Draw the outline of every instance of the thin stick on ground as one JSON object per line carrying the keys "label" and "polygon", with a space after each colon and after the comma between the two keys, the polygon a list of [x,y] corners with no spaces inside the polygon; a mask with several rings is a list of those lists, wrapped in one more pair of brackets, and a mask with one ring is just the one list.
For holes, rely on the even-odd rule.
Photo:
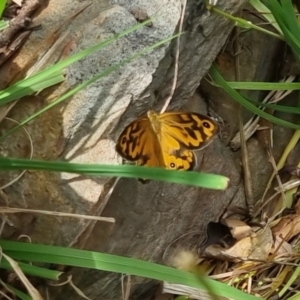
{"label": "thin stick on ground", "polygon": [[[173,83],[171,89],[170,93],[166,100],[164,105],[160,112],[161,114],[165,112],[169,105],[171,101],[174,94],[175,89],[177,84],[178,72],[179,53],[180,51],[180,34],[177,39],[176,52],[175,58],[174,73]],[[186,0],[184,0],[182,4],[181,14],[179,24],[179,33],[183,32],[182,31],[184,16],[186,8]]]}
{"label": "thin stick on ground", "polygon": [[[131,289],[131,278],[130,274],[125,275],[123,274],[121,279],[122,291],[122,300],[129,300],[130,293]],[[126,279],[126,283],[124,283],[125,281],[125,277]]]}
{"label": "thin stick on ground", "polygon": [[104,221],[112,223],[115,223],[115,219],[113,218],[96,216],[68,213],[59,212],[55,211],[39,210],[30,209],[16,208],[6,207],[0,206],[0,212],[5,214],[10,213],[32,213],[48,215],[56,216],[61,217],[69,217],[83,219],[87,219],[97,221]]}
{"label": "thin stick on ground", "polygon": [[[241,155],[243,170],[244,182],[246,201],[248,208],[252,206],[253,204],[253,191],[251,175],[250,169],[249,167],[248,152],[244,131],[244,127],[242,117],[242,113],[243,109],[241,105],[237,104],[238,105],[239,119],[240,140],[241,142]],[[239,55],[237,54],[235,57],[235,69],[236,81],[240,81]],[[235,28],[236,32],[235,30],[236,37],[234,47],[235,45],[235,51],[236,53],[240,53],[240,48],[238,39],[239,29],[240,28]]]}

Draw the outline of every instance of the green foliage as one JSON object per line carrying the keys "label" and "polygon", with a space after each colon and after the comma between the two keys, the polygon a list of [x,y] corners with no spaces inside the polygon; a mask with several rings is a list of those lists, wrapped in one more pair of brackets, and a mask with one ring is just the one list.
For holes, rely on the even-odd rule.
{"label": "green foliage", "polygon": [[235,90],[230,87],[218,71],[215,65],[213,65],[210,70],[209,73],[212,78],[217,85],[224,89],[231,97],[233,99],[246,108],[259,116],[279,125],[295,129],[300,129],[300,125],[296,124],[283,120],[265,112],[257,107],[245,98],[239,93]]}
{"label": "green foliage", "polygon": [[0,170],[4,171],[11,170],[22,170],[24,169],[54,171],[59,172],[66,172],[97,176],[104,176],[108,177],[112,176],[116,177],[137,178],[135,177],[146,179],[164,181],[213,189],[225,189],[228,184],[228,178],[221,175],[213,174],[206,174],[190,171],[181,171],[167,170],[163,168],[146,167],[142,166],[126,165],[108,165],[86,164],[80,164],[64,162],[54,162],[33,160],[19,159],[0,158]]}
{"label": "green foliage", "polygon": [[134,275],[157,280],[183,284],[191,287],[198,288],[207,292],[213,291],[214,294],[220,296],[238,300],[254,300],[259,298],[244,293],[234,288],[222,283],[190,273],[161,265],[132,258],[128,258],[115,255],[107,254],[96,252],[58,247],[25,243],[6,241],[0,241],[0,244],[5,254],[16,260],[20,261],[59,264],[76,267],[80,267],[113,272]]}
{"label": "green foliage", "polygon": [[0,18],[2,18],[2,15],[6,5],[7,1],[8,0],[1,0],[0,3]]}

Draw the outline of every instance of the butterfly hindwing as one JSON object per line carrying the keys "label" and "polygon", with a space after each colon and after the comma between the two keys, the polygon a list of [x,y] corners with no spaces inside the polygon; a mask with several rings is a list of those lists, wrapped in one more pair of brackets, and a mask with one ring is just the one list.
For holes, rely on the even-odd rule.
{"label": "butterfly hindwing", "polygon": [[195,168],[196,164],[196,157],[193,151],[188,150],[185,150],[181,151],[177,151],[173,154],[170,154],[166,152],[163,153],[164,158],[165,166],[167,169],[180,170],[192,170]]}

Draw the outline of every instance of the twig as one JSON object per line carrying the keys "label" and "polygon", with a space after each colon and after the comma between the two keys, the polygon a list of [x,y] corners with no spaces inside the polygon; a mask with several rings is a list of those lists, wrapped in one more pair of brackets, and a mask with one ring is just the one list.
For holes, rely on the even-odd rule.
{"label": "twig", "polygon": [[[80,249],[84,248],[84,247],[92,232],[96,223],[96,222],[91,221],[89,222],[85,222],[87,223],[68,246],[71,247],[75,247]],[[117,177],[118,178],[113,179],[110,187],[108,192],[107,192],[104,196],[102,192],[99,198],[98,202],[94,209],[93,213],[96,215],[101,215],[107,204],[116,186],[121,178]]]}
{"label": "twig", "polygon": [[[160,112],[160,113],[164,113],[169,105],[172,98],[174,94],[175,89],[177,84],[178,70],[179,55],[180,49],[180,34],[177,39],[176,52],[175,58],[174,75],[173,82],[170,93],[166,100],[164,105]],[[183,32],[182,31],[184,16],[186,8],[186,1],[188,0],[183,0],[181,13],[179,25],[179,33]]]}
{"label": "twig", "polygon": [[[253,192],[251,174],[249,166],[248,153],[248,151],[244,132],[244,128],[242,116],[242,112],[243,108],[240,104],[236,104],[238,105],[238,113],[240,134],[241,148],[241,154],[243,170],[244,183],[245,191],[246,201],[248,208],[252,206],[253,204]],[[236,81],[240,81],[239,55],[235,56],[235,71]],[[237,27],[235,28],[237,37],[234,44],[236,53],[240,53],[240,49],[238,41],[238,38],[239,28]]]}
{"label": "twig", "polygon": [[0,35],[0,48],[4,47],[10,43],[14,35],[20,31],[20,30],[25,28],[29,25],[31,21],[29,17],[33,14],[32,13],[40,6],[39,0],[26,0],[24,4],[20,10],[18,15],[12,20],[10,21],[10,25],[8,28],[4,29]]}
{"label": "twig", "polygon": [[22,45],[26,42],[32,31],[30,30],[26,30],[26,31],[19,33],[14,39],[6,48],[1,50],[0,52],[2,52],[0,58],[0,66],[6,62],[18,49],[22,47]]}
{"label": "twig", "polygon": [[[129,274],[125,275],[123,274],[121,279],[122,293],[122,300],[129,300],[130,293],[131,287],[131,275]],[[125,277],[126,279],[127,277],[126,284],[124,284],[125,281]]]}
{"label": "twig", "polygon": [[283,186],[279,175],[278,173],[278,169],[274,158],[270,148],[267,148],[267,151],[269,156],[269,160],[273,168],[273,171],[275,175],[276,179],[278,183],[279,192],[281,193],[282,198],[286,203],[286,199]]}
{"label": "twig", "polygon": [[19,212],[28,213],[34,213],[48,215],[63,217],[69,217],[82,219],[86,219],[100,221],[104,221],[112,223],[115,223],[115,219],[113,218],[96,216],[86,215],[67,213],[52,211],[40,210],[30,209],[16,208],[6,207],[0,206],[0,212],[5,214],[10,213],[21,213]]}

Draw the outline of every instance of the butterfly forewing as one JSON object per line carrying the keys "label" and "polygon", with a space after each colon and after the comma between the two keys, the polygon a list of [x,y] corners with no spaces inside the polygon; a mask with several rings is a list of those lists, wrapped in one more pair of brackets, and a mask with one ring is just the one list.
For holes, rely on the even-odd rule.
{"label": "butterfly forewing", "polygon": [[160,146],[156,136],[152,129],[149,118],[140,118],[134,121],[127,126],[126,127],[121,134],[116,144],[116,150],[121,156],[127,160],[136,162],[138,165],[157,166],[163,166],[163,160]]}
{"label": "butterfly forewing", "polygon": [[161,125],[160,138],[162,143],[165,144],[167,139],[167,143],[170,147],[174,147],[175,149],[179,149],[183,148],[191,150],[198,150],[203,148],[209,144],[212,140],[212,137],[216,136],[219,130],[218,124],[210,118],[206,116],[201,115],[197,113],[174,112],[170,112],[158,116]]}

